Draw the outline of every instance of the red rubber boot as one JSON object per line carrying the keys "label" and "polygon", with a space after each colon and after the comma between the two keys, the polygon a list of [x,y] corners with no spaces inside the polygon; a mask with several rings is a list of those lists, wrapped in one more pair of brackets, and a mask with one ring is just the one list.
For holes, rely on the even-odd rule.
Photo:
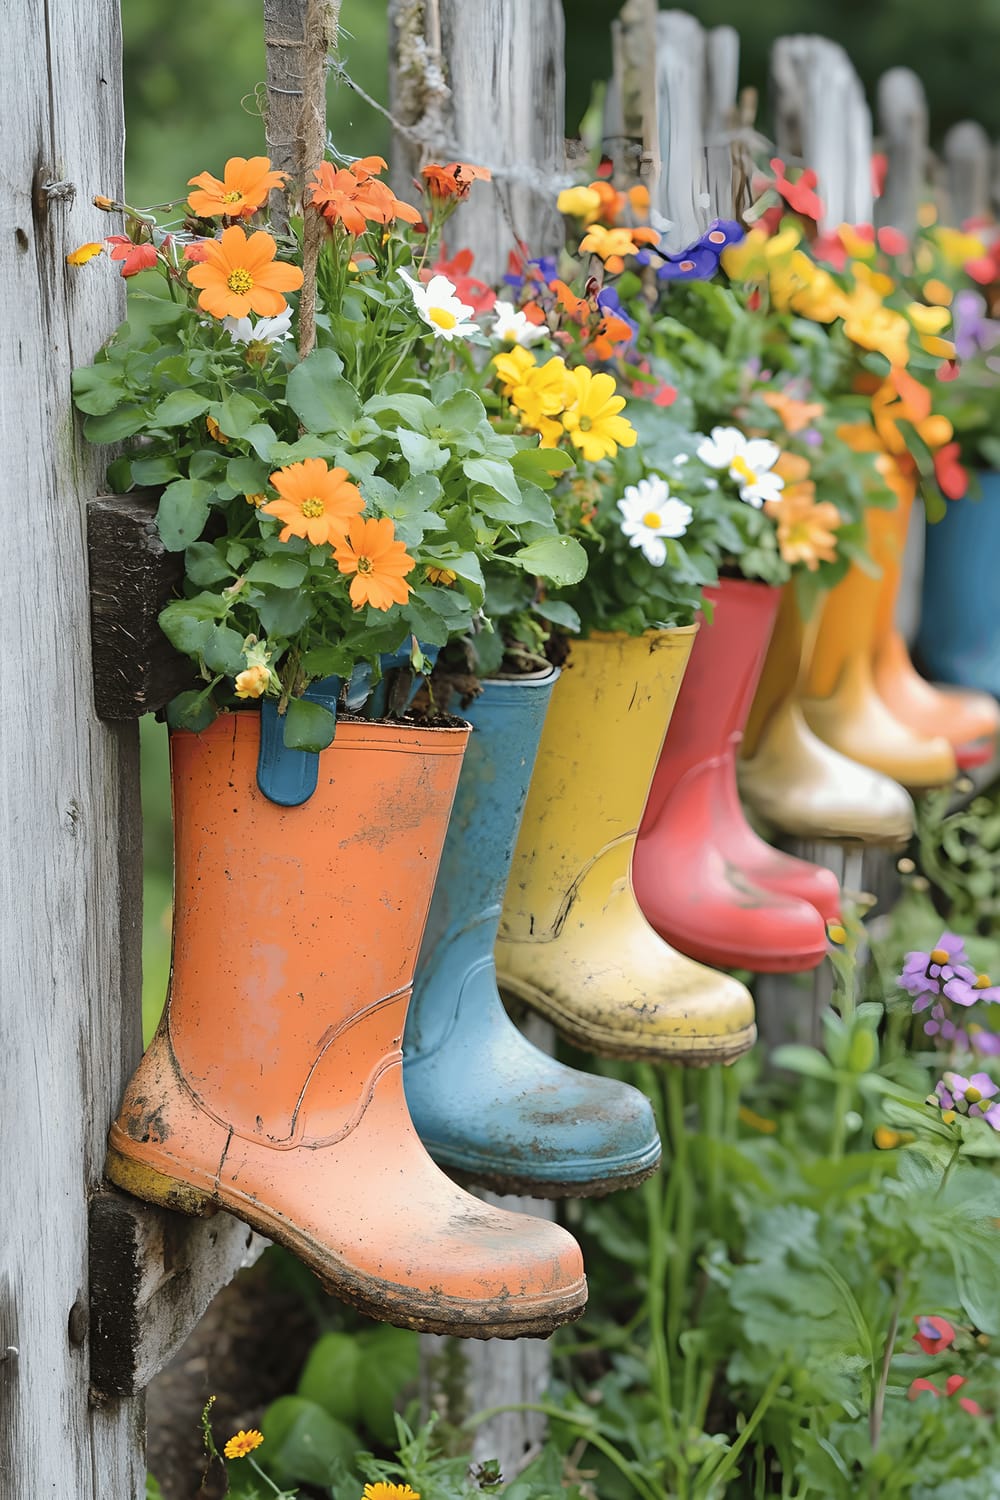
{"label": "red rubber boot", "polygon": [[707,594],[716,607],[712,625],[702,625],[656,772],[637,841],[632,874],[637,898],[648,920],[669,943],[703,962],[764,972],[796,971],[818,966],[827,951],[825,922],[839,919],[839,885],[831,872],[774,850],[754,833],[744,816],[737,792],[736,756],[779,603],[778,590],[740,580],[727,580]]}

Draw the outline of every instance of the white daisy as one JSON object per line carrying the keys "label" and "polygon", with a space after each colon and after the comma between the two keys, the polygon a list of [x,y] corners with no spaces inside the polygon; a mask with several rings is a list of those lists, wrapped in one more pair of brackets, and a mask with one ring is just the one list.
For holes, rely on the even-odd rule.
{"label": "white daisy", "polygon": [[748,439],[737,427],[717,426],[699,445],[696,451],[698,458],[710,468],[727,471],[729,477],[737,483],[741,499],[758,509],[767,501],[778,500],[784,485],[783,479],[772,471],[782,452],[777,444],[765,439]]}
{"label": "white daisy", "polygon": [[435,275],[425,284],[409,275],[404,269],[398,272],[409,287],[419,316],[428,324],[435,336],[449,341],[480,333],[479,325],[472,321],[474,309],[457,298],[455,285],[444,275]]}
{"label": "white daisy", "polygon": [[516,343],[524,347],[530,347],[546,337],[548,333],[547,326],[533,323],[529,320],[524,311],[516,309],[510,301],[498,299],[494,306],[495,321],[491,333],[491,337],[509,343]]}
{"label": "white daisy", "polygon": [[271,344],[284,341],[292,337],[291,329],[292,307],[286,307],[285,311],[276,316],[268,318],[260,318],[254,324],[249,316],[238,318],[227,316],[222,321],[222,326],[229,334],[233,344],[246,344],[252,342]]}
{"label": "white daisy", "polygon": [[622,515],[621,530],[632,546],[640,548],[647,559],[653,566],[662,566],[667,556],[663,537],[678,538],[684,534],[694,514],[688,505],[670,495],[669,485],[663,478],[654,475],[626,488],[624,498],[616,503]]}

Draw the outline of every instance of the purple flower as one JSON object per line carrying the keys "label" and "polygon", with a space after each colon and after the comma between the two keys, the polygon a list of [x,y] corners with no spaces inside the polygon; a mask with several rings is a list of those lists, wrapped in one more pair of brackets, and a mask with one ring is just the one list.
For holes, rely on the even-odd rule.
{"label": "purple flower", "polygon": [[721,254],[728,246],[740,242],[745,238],[746,231],[740,223],[734,220],[716,219],[708,228],[697,243],[706,248],[713,248],[717,254]]}
{"label": "purple flower", "polygon": [[719,257],[716,251],[697,242],[689,248],[676,254],[666,256],[663,263],[656,272],[657,280],[704,280],[711,279],[718,269]]}
{"label": "purple flower", "polygon": [[912,951],[906,954],[903,969],[897,981],[899,987],[918,999],[914,1010],[926,1008],[926,997],[943,994],[961,1004],[970,1004],[975,1002],[965,996],[977,977],[968,960],[963,941],[958,935],[945,932],[931,951]]}
{"label": "purple flower", "polygon": [[993,1105],[983,1104],[1000,1093],[1000,1087],[986,1073],[980,1072],[967,1077],[948,1070],[936,1086],[935,1093],[941,1106],[971,1116],[987,1118],[994,1128],[1000,1129],[1000,1124],[988,1117],[992,1115],[1000,1123],[1000,1101]]}
{"label": "purple flower", "polygon": [[807,444],[812,447],[818,447],[822,445],[823,439],[821,432],[814,427],[809,427],[802,433],[802,437]]}
{"label": "purple flower", "polygon": [[984,1057],[1000,1056],[1000,1033],[990,1031],[974,1023],[969,1025],[967,1035],[973,1052]]}
{"label": "purple flower", "polygon": [[512,272],[505,275],[503,281],[519,293],[522,291],[526,281],[542,282],[546,285],[557,277],[558,271],[556,257],[541,257],[527,260],[524,264],[525,269],[523,274]]}
{"label": "purple flower", "polygon": [[981,350],[990,350],[1000,339],[1000,324],[986,316],[987,306],[985,299],[975,291],[968,289],[957,292],[952,307],[954,341],[956,356],[961,362],[970,359]]}

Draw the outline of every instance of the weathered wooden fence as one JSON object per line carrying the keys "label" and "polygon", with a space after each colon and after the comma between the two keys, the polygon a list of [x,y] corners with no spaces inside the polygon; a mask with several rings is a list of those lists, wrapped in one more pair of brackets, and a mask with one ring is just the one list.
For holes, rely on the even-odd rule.
{"label": "weathered wooden fence", "polygon": [[[123,138],[118,0],[47,0],[43,22],[28,5],[9,10],[3,69],[7,176],[0,261],[8,312],[3,328],[0,421],[8,476],[7,569],[0,607],[0,742],[5,820],[0,862],[3,1087],[0,1091],[0,1500],[137,1500],[144,1488],[143,1388],[195,1323],[214,1291],[262,1248],[235,1219],[192,1223],[107,1190],[101,1183],[106,1131],[139,1053],[141,836],[135,715],[169,696],[153,624],[158,594],[171,580],[143,498],[91,505],[94,641],[104,655],[97,682],[100,718],[93,697],[85,511],[100,487],[101,458],[82,444],[70,413],[69,375],[109,334],[123,312],[123,284],[115,277],[71,275],[63,260],[68,249],[106,231],[91,191],[121,192]],[[558,0],[389,0],[394,34],[391,104],[399,126],[396,170],[405,174],[435,153],[492,166],[496,191],[474,196],[455,221],[450,249],[470,243],[486,280],[499,276],[516,241],[541,254],[559,249],[554,190],[568,173],[563,147],[562,8]],[[607,146],[627,178],[647,181],[675,246],[744,203],[754,134],[752,103],[738,93],[738,37],[727,27],[705,34],[691,18],[646,0],[628,0],[613,31],[614,74],[606,108]],[[871,114],[845,53],[819,38],[793,37],[775,46],[772,81],[779,150],[818,169],[829,222],[871,217]],[[930,158],[923,93],[913,74],[893,69],[879,88],[879,132],[890,163],[878,221],[912,227],[925,181],[934,179],[947,217],[989,213],[994,188],[990,143],[975,125],[955,126],[939,162]],[[544,1352],[507,1349],[502,1382],[495,1350],[462,1351],[475,1403],[537,1394],[547,1375]],[[538,1429],[512,1423],[489,1440],[510,1468],[538,1438]],[[269,25],[290,25],[292,43],[305,42],[306,0],[266,0]]]}

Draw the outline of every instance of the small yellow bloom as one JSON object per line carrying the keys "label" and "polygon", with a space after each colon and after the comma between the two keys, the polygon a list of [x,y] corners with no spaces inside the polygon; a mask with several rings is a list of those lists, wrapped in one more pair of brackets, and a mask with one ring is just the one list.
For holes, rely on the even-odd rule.
{"label": "small yellow bloom", "polygon": [[[237,675],[235,679],[235,688],[236,696],[243,699],[257,699],[263,696],[268,686],[270,679],[270,672],[266,666],[258,664],[249,667]],[[227,1447],[227,1456],[244,1456],[229,1454]]]}
{"label": "small yellow bloom", "polygon": [[246,1431],[241,1429],[238,1433],[228,1440],[223,1451],[226,1458],[241,1458],[247,1456],[262,1444],[264,1440],[262,1433],[255,1429]]}
{"label": "small yellow bloom", "polygon": [[432,566],[428,566],[426,572],[427,582],[445,587],[451,587],[456,581],[457,575],[454,571],[447,568]]}
{"label": "small yellow bloom", "polygon": [[104,248],[101,242],[87,242],[65,256],[66,262],[71,265],[83,265],[102,253]]}
{"label": "small yellow bloom", "polygon": [[363,1493],[362,1500],[420,1500],[419,1492],[414,1491],[408,1484],[387,1483],[383,1481],[379,1481],[373,1484],[366,1484]]}
{"label": "small yellow bloom", "polygon": [[840,923],[829,923],[827,927],[828,936],[831,941],[839,945],[843,945],[847,940],[847,934],[845,929]]}
{"label": "small yellow bloom", "polygon": [[877,1150],[893,1150],[914,1140],[914,1136],[912,1132],[896,1130],[886,1125],[878,1125],[873,1132],[873,1140]]}
{"label": "small yellow bloom", "polygon": [[494,356],[491,362],[495,367],[505,394],[510,396],[514,389],[522,384],[527,372],[536,366],[536,356],[528,349],[518,344],[510,349]]}
{"label": "small yellow bloom", "polygon": [[221,444],[228,445],[230,439],[222,431],[217,422],[211,415],[206,415],[206,426],[209,437]]}
{"label": "small yellow bloom", "polygon": [[947,307],[939,305],[927,306],[917,302],[909,302],[906,312],[917,332],[923,335],[939,335],[951,322],[951,315]]}
{"label": "small yellow bloom", "polygon": [[560,192],[557,199],[557,208],[560,213],[569,217],[577,218],[588,224],[600,216],[601,196],[591,187],[577,186]]}
{"label": "small yellow bloom", "polygon": [[244,495],[246,503],[258,508],[267,502],[267,497],[265,493],[248,493]]}
{"label": "small yellow bloom", "polygon": [[932,202],[928,201],[919,205],[917,212],[917,221],[921,228],[928,228],[932,226],[937,222],[938,212],[936,207]]}
{"label": "small yellow bloom", "polygon": [[956,1111],[949,1109],[941,1111],[941,1119],[944,1123],[949,1124],[954,1123],[956,1116]]}
{"label": "small yellow bloom", "polygon": [[777,1125],[775,1121],[762,1116],[753,1111],[746,1106],[740,1106],[738,1110],[738,1118],[740,1122],[749,1128],[763,1134],[774,1134],[777,1130]]}
{"label": "small yellow bloom", "polygon": [[563,412],[562,423],[573,444],[580,449],[586,462],[598,462],[605,458],[614,458],[619,447],[631,448],[637,441],[637,433],[628,421],[619,414],[626,405],[625,397],[618,395],[614,377],[602,372],[596,374],[583,365],[570,370],[575,399]]}
{"label": "small yellow bloom", "polygon": [[966,261],[980,257],[986,253],[986,247],[984,242],[979,236],[967,234],[959,230],[943,226],[935,228],[931,237],[937,245],[940,252],[950,267],[962,267]]}
{"label": "small yellow bloom", "polygon": [[946,307],[950,306],[953,300],[953,291],[946,283],[937,278],[930,278],[923,287],[923,295],[926,301],[933,305]]}
{"label": "small yellow bloom", "polygon": [[842,223],[837,229],[836,233],[847,254],[856,260],[869,261],[874,258],[876,248],[873,240],[866,240],[856,232],[853,226],[847,223]]}
{"label": "small yellow bloom", "polygon": [[920,338],[921,347],[936,357],[943,359],[952,359],[955,355],[955,346],[952,341],[929,335],[925,335]]}

